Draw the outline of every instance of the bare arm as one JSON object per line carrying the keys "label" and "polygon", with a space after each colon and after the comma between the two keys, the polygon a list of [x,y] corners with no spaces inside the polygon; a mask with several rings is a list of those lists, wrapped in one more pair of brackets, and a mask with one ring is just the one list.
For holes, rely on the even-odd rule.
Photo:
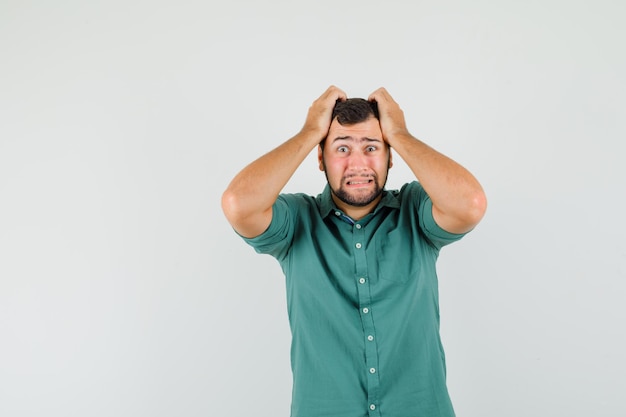
{"label": "bare arm", "polygon": [[485,194],[481,186],[474,176],[466,169],[451,159],[433,149],[410,134],[406,126],[403,111],[384,88],[380,88],[370,95],[369,99],[377,102],[379,110],[381,129],[383,133],[383,139],[403,158],[431,198],[433,205],[433,216],[438,225],[450,233],[464,233],[472,229],[482,218],[486,210],[487,203]]}
{"label": "bare arm", "polygon": [[266,230],[272,220],[272,207],[280,192],[312,149],[316,146],[327,136],[331,121],[332,111],[337,100],[346,100],[346,94],[336,87],[331,86],[310,107],[304,126],[300,132],[284,143],[245,167],[231,182],[222,196],[222,208],[228,220],[237,232],[246,237],[256,237]]}

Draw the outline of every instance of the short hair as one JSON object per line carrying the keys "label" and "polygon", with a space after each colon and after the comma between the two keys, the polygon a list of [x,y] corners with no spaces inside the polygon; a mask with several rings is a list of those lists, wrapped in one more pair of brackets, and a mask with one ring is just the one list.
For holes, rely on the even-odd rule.
{"label": "short hair", "polygon": [[377,103],[374,101],[370,101],[360,98],[350,98],[343,101],[338,100],[333,110],[331,121],[337,119],[338,123],[342,125],[351,125],[363,122],[367,120],[372,116],[379,120],[379,115]]}

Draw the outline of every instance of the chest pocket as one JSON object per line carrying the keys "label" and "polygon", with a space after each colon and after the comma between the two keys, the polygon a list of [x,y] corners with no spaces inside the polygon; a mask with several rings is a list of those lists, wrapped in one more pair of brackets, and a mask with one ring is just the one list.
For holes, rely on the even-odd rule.
{"label": "chest pocket", "polygon": [[410,238],[406,235],[406,231],[395,229],[387,233],[376,237],[375,241],[378,277],[383,280],[404,283],[411,279],[415,279],[417,273],[420,261],[417,257],[417,252]]}

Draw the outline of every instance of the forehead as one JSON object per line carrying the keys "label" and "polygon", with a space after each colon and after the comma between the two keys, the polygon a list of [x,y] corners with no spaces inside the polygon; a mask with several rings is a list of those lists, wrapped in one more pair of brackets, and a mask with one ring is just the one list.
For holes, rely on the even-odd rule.
{"label": "forehead", "polygon": [[351,125],[340,125],[337,119],[333,120],[329,129],[328,140],[331,142],[339,137],[345,137],[355,139],[369,138],[382,140],[382,134],[379,122],[375,117],[371,117],[365,121]]}

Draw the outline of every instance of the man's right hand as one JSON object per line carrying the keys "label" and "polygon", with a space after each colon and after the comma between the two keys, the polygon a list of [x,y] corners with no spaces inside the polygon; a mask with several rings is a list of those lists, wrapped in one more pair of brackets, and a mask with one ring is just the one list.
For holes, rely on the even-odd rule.
{"label": "man's right hand", "polygon": [[331,85],[319,98],[314,101],[309,109],[305,123],[302,129],[303,132],[314,134],[319,137],[320,143],[327,135],[332,121],[331,119],[333,110],[337,101],[345,101],[347,97],[346,93],[337,87]]}

